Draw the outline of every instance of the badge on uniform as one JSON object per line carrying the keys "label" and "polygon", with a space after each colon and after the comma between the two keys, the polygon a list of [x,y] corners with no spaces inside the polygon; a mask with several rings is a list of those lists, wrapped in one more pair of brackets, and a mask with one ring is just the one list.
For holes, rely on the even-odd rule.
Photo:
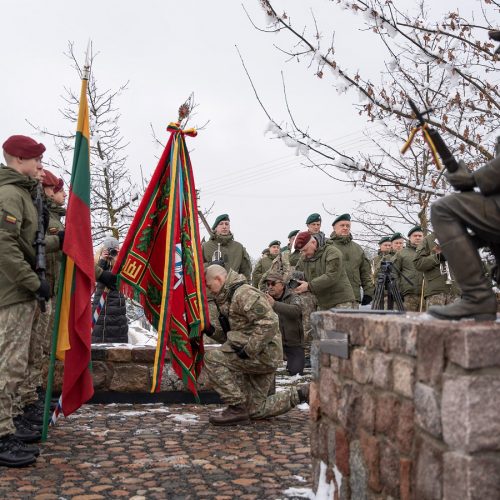
{"label": "badge on uniform", "polygon": [[49,234],[52,235],[57,235],[58,232],[58,228],[54,227],[52,227],[48,229]]}
{"label": "badge on uniform", "polygon": [[12,230],[16,228],[17,220],[17,218],[13,215],[9,213],[4,210],[0,221],[0,228],[10,230]]}

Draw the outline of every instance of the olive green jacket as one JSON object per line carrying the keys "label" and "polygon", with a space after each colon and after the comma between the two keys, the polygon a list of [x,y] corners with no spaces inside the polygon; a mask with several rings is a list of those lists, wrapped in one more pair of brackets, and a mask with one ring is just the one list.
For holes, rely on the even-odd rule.
{"label": "olive green jacket", "polygon": [[287,252],[289,257],[289,262],[292,267],[296,266],[300,258],[300,251],[295,249],[292,253],[288,246],[283,247],[282,249],[282,253],[283,253]]}
{"label": "olive green jacket", "polygon": [[423,273],[415,268],[414,261],[416,254],[416,247],[408,243],[406,247],[395,254],[394,261],[394,267],[413,283],[411,284],[398,273],[398,283],[402,296],[413,294],[420,296],[422,289]]}
{"label": "olive green jacket", "polygon": [[[58,287],[62,254],[62,251],[57,251],[55,252],[47,253],[46,258],[46,277],[49,282],[52,296],[56,296]],[[65,229],[61,219],[66,215],[66,209],[56,204],[51,200],[47,198],[47,204],[50,216],[48,229],[46,234],[52,236]]]}
{"label": "olive green jacket", "polygon": [[[34,244],[38,223],[38,216],[36,208],[33,202],[32,192],[36,189],[37,182],[8,167],[1,165],[0,170],[0,307],[7,306],[36,299],[34,294],[40,286],[40,280],[34,270],[36,254]],[[45,238],[47,253],[59,249],[59,240],[57,236],[49,236]]]}
{"label": "olive green jacket", "polygon": [[261,279],[264,274],[270,269],[273,262],[276,257],[265,255],[263,255],[257,262],[254,268],[252,275],[252,285],[257,288],[259,288],[259,284]]}
{"label": "olive green jacket", "polygon": [[414,258],[414,264],[417,271],[423,272],[424,276],[424,298],[443,293],[451,293],[456,294],[457,290],[452,284],[446,284],[447,278],[446,274],[442,274],[441,267],[440,254],[432,253],[432,248],[436,246],[435,239],[436,235],[432,233],[423,239],[422,243],[416,248],[416,254]]}
{"label": "olive green jacket", "polygon": [[248,281],[250,279],[252,268],[250,258],[246,250],[241,243],[235,241],[232,233],[226,236],[213,234],[207,242],[203,243],[202,248],[203,259],[204,263],[208,263],[212,262],[212,258],[215,251],[217,251],[219,242],[224,262],[224,266],[228,272],[231,268],[238,273],[243,274]]}
{"label": "olive green jacket", "polygon": [[344,267],[343,262],[342,253],[331,241],[327,240],[326,244],[318,248],[315,254],[309,259],[301,258],[297,266],[297,270],[303,271],[310,290],[316,296],[318,303],[318,309],[325,310],[332,308],[341,303],[355,300],[354,294]]}
{"label": "olive green jacket", "polygon": [[[278,317],[267,300],[264,293],[247,284],[244,276],[235,272],[234,270],[230,270],[225,283],[219,294],[215,295],[215,300],[223,314],[229,318],[230,329],[221,348],[222,352],[234,352],[232,346],[239,348],[243,347],[250,358],[258,360],[262,364],[273,370],[282,362],[283,356],[282,342]],[[232,288],[237,286],[236,290],[232,293]]]}
{"label": "olive green jacket", "polygon": [[331,233],[331,240],[336,247],[342,252],[343,261],[346,272],[354,292],[355,299],[359,302],[361,302],[360,286],[363,290],[363,294],[373,297],[374,291],[374,286],[372,278],[370,263],[360,245],[353,241],[352,234],[346,237],[342,236],[338,236],[334,233]]}

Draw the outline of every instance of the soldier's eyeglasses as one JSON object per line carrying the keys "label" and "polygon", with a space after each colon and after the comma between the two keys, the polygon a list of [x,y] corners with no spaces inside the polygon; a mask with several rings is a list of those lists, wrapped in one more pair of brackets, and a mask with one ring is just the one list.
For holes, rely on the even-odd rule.
{"label": "soldier's eyeglasses", "polygon": [[274,281],[268,281],[267,284],[267,286],[274,286],[278,283],[280,282]]}

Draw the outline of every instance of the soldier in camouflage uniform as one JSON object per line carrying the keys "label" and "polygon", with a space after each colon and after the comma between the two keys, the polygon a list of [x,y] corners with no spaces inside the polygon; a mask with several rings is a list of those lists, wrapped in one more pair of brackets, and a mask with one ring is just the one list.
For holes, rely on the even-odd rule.
{"label": "soldier in camouflage uniform", "polygon": [[[370,263],[366,256],[364,251],[360,245],[353,241],[351,230],[351,215],[346,213],[339,216],[332,222],[333,231],[330,236],[331,242],[341,251],[346,272],[352,287],[356,301],[362,305],[367,305],[371,303],[374,292],[374,287],[371,272]],[[361,287],[363,291],[363,296],[361,299]]]}
{"label": "soldier in camouflage uniform", "polygon": [[235,241],[230,228],[230,220],[228,214],[222,214],[216,218],[212,227],[213,233],[209,240],[202,244],[203,262],[208,265],[214,261],[214,256],[220,247],[222,255],[222,261],[217,263],[224,266],[227,270],[232,269],[238,273],[243,274],[249,282],[252,269],[250,258],[244,246],[240,243]]}
{"label": "soldier in camouflage uniform", "polygon": [[[43,388],[43,368],[48,365],[50,353],[50,343],[53,326],[58,277],[62,252],[58,250],[46,252],[46,276],[50,289],[50,299],[46,304],[46,309],[43,314],[38,307],[35,313],[31,339],[29,361],[23,383],[19,389],[19,405],[24,411],[25,417],[34,424],[42,425],[43,419],[43,414],[45,395]],[[44,200],[49,216],[46,238],[47,242],[51,237],[57,236],[64,231],[64,226],[60,220],[65,213],[64,205],[66,196],[63,180],[56,177],[51,171],[45,170],[41,180],[45,196]]]}
{"label": "soldier in camouflage uniform", "polygon": [[35,259],[34,243],[38,222],[38,214],[33,202],[32,193],[37,185],[36,177],[42,168],[41,159],[45,147],[27,136],[12,136],[2,145],[7,166],[0,166],[0,381],[0,466],[19,467],[34,463],[39,452],[37,447],[24,444],[39,439],[40,433],[26,426],[21,415],[17,416],[15,426],[14,417],[18,409],[13,407],[28,364],[31,331],[33,320],[37,306],[36,294],[47,301],[50,296],[49,283],[40,279],[34,271]]}
{"label": "soldier in camouflage uniform", "polygon": [[421,242],[423,238],[422,228],[419,226],[414,226],[408,233],[409,240],[406,247],[395,254],[394,261],[394,267],[407,278],[411,281],[412,285],[400,274],[398,274],[398,283],[404,302],[405,310],[416,312],[425,310],[422,293],[423,275],[422,271],[417,271],[414,264],[414,259],[416,255],[416,248]]}
{"label": "soldier in camouflage uniform", "polygon": [[283,352],[278,320],[263,292],[247,284],[244,276],[231,270],[227,272],[222,266],[212,265],[206,269],[206,286],[214,296],[221,313],[227,318],[228,324],[225,331],[212,326],[204,332],[215,337],[223,345],[218,349],[205,353],[205,369],[211,384],[228,406],[224,411],[213,413],[208,420],[214,425],[231,425],[248,423],[250,419],[261,419],[276,416],[284,413],[308,398],[308,386],[291,389],[268,396],[269,390],[273,382],[276,370],[282,361]]}
{"label": "soldier in camouflage uniform", "polygon": [[277,240],[274,240],[269,243],[267,250],[268,250],[268,254],[261,257],[257,262],[254,268],[252,275],[252,285],[258,289],[261,280],[264,274],[270,269],[274,259],[279,255],[280,251],[280,247],[281,243]]}
{"label": "soldier in camouflage uniform", "polygon": [[[295,238],[299,231],[300,230],[292,230],[288,235],[288,244],[280,250],[284,253],[289,253],[288,257],[290,265],[294,268],[297,264],[300,257],[300,252],[294,248],[294,242]],[[293,253],[292,251],[293,248]]]}
{"label": "soldier in camouflage uniform", "polygon": [[424,289],[423,293],[426,301],[426,308],[435,305],[444,305],[452,303],[457,297],[457,289],[451,278],[446,272],[445,259],[441,252],[439,245],[436,241],[436,235],[432,232],[417,246],[414,261],[415,269],[424,273]]}
{"label": "soldier in camouflage uniform", "polygon": [[321,247],[316,237],[305,231],[299,233],[296,238],[295,245],[301,252],[301,258],[296,269],[304,272],[306,281],[302,281],[294,291],[299,294],[310,291],[316,296],[319,310],[327,310],[331,308],[347,308],[351,309],[357,306],[352,288],[343,264],[342,253],[329,240]]}

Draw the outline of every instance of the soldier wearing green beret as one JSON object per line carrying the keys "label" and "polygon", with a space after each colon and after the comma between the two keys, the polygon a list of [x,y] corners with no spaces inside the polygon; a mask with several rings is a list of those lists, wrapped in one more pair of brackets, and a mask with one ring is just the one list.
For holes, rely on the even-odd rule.
{"label": "soldier wearing green beret", "polygon": [[326,236],[321,230],[321,226],[322,220],[320,214],[314,213],[308,216],[306,220],[306,224],[308,232],[312,235],[316,235],[316,239],[321,247],[326,243]]}
{"label": "soldier wearing green beret", "polygon": [[221,258],[219,263],[224,266],[227,270],[232,269],[238,273],[243,274],[249,281],[251,273],[251,263],[250,258],[244,246],[235,240],[230,227],[230,219],[228,214],[222,214],[216,218],[212,227],[213,233],[208,241],[202,244],[202,249],[203,259],[205,264],[209,264],[216,260],[217,252],[221,251]]}
{"label": "soldier wearing green beret", "polygon": [[268,254],[261,257],[257,262],[254,268],[252,275],[252,285],[257,288],[259,288],[259,285],[264,274],[270,269],[272,264],[274,260],[280,253],[280,247],[281,243],[277,240],[274,240],[269,243],[267,250],[268,250]]}
{"label": "soldier wearing green beret", "polygon": [[423,273],[415,268],[414,261],[417,246],[422,242],[423,236],[423,232],[421,226],[414,226],[408,233],[409,240],[406,247],[395,254],[394,261],[394,267],[413,283],[411,284],[399,274],[398,277],[398,284],[403,298],[406,311],[412,311],[416,312],[425,310],[425,305],[423,301],[422,289]]}
{"label": "soldier wearing green beret", "polygon": [[395,254],[404,248],[405,244],[405,239],[401,233],[400,232],[396,232],[390,238],[392,249],[393,254]]}
{"label": "soldier wearing green beret", "polygon": [[287,245],[281,249],[283,253],[288,252],[288,259],[291,266],[294,267],[296,266],[300,257],[300,252],[294,248],[294,242],[295,238],[299,231],[300,230],[293,230],[287,235],[288,241],[288,245]]}
{"label": "soldier wearing green beret", "polygon": [[[331,233],[330,238],[334,246],[340,250],[342,254],[344,266],[356,300],[358,304],[367,305],[371,302],[374,292],[374,288],[371,271],[370,263],[365,254],[361,246],[354,241],[351,232],[351,215],[346,213],[339,216],[332,223],[333,232]],[[361,298],[361,288],[363,291],[363,298]]]}
{"label": "soldier wearing green beret", "polygon": [[378,241],[379,249],[377,254],[372,261],[372,265],[373,279],[375,283],[380,269],[381,262],[386,261],[392,260],[394,253],[392,249],[391,236],[384,236]]}

